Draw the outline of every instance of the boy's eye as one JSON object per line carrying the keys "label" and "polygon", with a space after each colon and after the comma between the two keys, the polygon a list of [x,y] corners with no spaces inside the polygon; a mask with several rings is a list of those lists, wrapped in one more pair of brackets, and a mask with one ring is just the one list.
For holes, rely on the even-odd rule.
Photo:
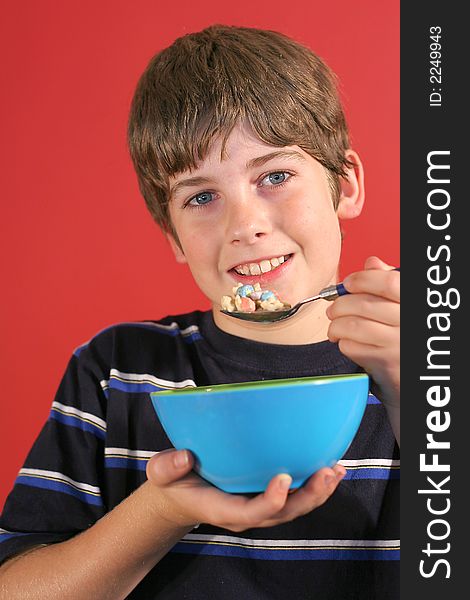
{"label": "boy's eye", "polygon": [[187,205],[196,206],[201,206],[206,204],[212,201],[213,199],[213,193],[209,192],[201,192],[192,197],[187,203]]}
{"label": "boy's eye", "polygon": [[291,175],[287,172],[272,172],[263,178],[260,185],[274,186],[279,185],[283,183],[289,179]]}

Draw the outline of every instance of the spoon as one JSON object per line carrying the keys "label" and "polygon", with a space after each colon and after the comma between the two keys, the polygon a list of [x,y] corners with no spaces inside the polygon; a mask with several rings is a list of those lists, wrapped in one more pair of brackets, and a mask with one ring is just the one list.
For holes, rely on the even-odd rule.
{"label": "spoon", "polygon": [[[247,321],[265,323],[274,323],[291,317],[305,304],[321,299],[329,301],[332,301],[339,297],[350,293],[341,282],[327,287],[321,290],[318,295],[302,300],[292,307],[279,310],[271,311],[262,310],[251,312],[231,311],[221,310],[222,313],[231,317]],[[401,270],[397,268],[393,270]]]}

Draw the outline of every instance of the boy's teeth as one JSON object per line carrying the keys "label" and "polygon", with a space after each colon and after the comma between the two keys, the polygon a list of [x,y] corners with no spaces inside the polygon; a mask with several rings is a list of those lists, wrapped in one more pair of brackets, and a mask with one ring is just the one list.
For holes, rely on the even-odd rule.
{"label": "boy's teeth", "polygon": [[259,265],[262,272],[265,273],[271,271],[271,262],[268,260],[262,260]]}
{"label": "boy's teeth", "polygon": [[259,263],[242,264],[235,267],[235,271],[241,274],[246,275],[259,275],[262,273],[266,273],[276,268],[285,262],[285,256],[281,256],[279,257],[275,257],[269,260],[263,260]]}

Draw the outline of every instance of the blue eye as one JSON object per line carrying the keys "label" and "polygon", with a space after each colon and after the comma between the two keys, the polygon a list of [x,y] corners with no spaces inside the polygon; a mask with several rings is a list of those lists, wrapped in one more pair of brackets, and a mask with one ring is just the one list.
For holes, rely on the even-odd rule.
{"label": "blue eye", "polygon": [[193,206],[201,206],[207,204],[213,200],[213,193],[209,192],[202,192],[192,197],[187,204]]}
{"label": "blue eye", "polygon": [[272,172],[263,178],[262,185],[266,185],[270,187],[280,185],[284,183],[291,177],[290,173],[286,172]]}

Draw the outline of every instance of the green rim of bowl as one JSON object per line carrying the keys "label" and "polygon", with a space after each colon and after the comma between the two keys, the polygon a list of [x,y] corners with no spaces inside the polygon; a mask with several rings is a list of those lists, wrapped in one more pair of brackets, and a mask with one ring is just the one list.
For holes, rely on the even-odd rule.
{"label": "green rim of bowl", "polygon": [[197,387],[193,386],[189,386],[182,388],[151,392],[151,396],[155,394],[161,395],[179,393],[210,392],[215,391],[220,392],[233,390],[234,391],[269,387],[300,386],[307,384],[322,385],[330,382],[343,381],[358,379],[368,379],[369,375],[362,373],[357,374],[345,374],[285,379],[280,379],[238,383],[228,384],[219,384]]}

